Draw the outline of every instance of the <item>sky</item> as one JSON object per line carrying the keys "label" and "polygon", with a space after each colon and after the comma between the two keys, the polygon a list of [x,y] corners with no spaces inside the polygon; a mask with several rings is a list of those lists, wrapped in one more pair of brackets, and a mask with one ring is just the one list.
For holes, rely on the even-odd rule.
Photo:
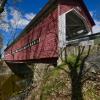
{"label": "sky", "polygon": [[[49,0],[17,0],[13,1],[15,0],[8,0],[8,1],[5,7],[5,11],[0,15],[0,34],[2,34],[4,38],[4,48],[12,41],[16,38],[15,37],[19,35],[20,33],[25,27],[34,17],[43,7],[48,1]],[[84,0],[85,3],[88,9],[96,24],[94,28],[93,26],[93,31],[94,33],[99,32],[100,32],[100,0]],[[14,2],[16,1],[17,1],[18,2]]]}
{"label": "sky", "polygon": [[96,25],[93,27],[93,32],[95,33],[100,32],[100,0],[84,0],[85,3],[94,21]]}

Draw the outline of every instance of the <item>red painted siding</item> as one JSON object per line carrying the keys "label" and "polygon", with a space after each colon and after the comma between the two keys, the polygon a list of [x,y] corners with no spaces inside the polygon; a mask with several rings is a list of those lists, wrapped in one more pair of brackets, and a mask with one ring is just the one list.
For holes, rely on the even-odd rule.
{"label": "red painted siding", "polygon": [[[57,58],[58,56],[58,48],[57,50],[58,44],[58,11],[57,7],[54,9],[45,17],[41,19],[43,20],[39,22],[36,26],[32,26],[30,31],[25,35],[17,42],[9,48],[6,52],[7,53],[8,53],[10,54],[7,56],[5,56],[6,60],[30,60],[37,59],[52,58]],[[37,40],[38,38],[39,42],[39,43],[30,47],[19,52],[17,52],[13,54],[9,53],[9,50],[10,51],[14,52],[18,49],[21,48],[27,44],[32,42],[33,40]]]}

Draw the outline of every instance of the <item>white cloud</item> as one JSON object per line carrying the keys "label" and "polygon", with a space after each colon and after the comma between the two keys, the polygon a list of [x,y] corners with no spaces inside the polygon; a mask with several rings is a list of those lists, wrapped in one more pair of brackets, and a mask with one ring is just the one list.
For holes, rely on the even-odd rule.
{"label": "white cloud", "polygon": [[95,33],[100,32],[100,20],[98,20],[95,18],[93,17],[96,16],[96,13],[92,11],[90,11],[91,16],[92,16],[95,23],[96,24],[93,28],[93,33]]}
{"label": "white cloud", "polygon": [[[23,29],[32,19],[33,17],[34,19],[35,14],[33,13],[29,13],[23,14],[18,10],[15,9],[11,7],[10,8],[9,7],[10,11],[8,14],[6,9],[5,12],[4,12],[0,15],[0,19],[3,19],[1,20],[0,21],[0,29],[7,32],[13,29]],[[10,19],[9,17],[10,15]]]}
{"label": "white cloud", "polygon": [[0,29],[1,29],[6,32],[8,32],[9,28],[9,24],[7,23],[0,23]]}
{"label": "white cloud", "polygon": [[13,28],[16,28],[21,29],[25,27],[31,20],[35,15],[36,14],[30,13],[28,15],[28,13],[23,16],[22,13],[17,10],[16,10],[12,8],[11,7],[11,12],[12,20],[11,18],[10,22]]}
{"label": "white cloud", "polygon": [[100,20],[95,20],[97,19],[94,20],[96,25],[93,27],[93,32],[95,33],[100,32]]}
{"label": "white cloud", "polygon": [[90,10],[90,14],[93,18],[94,13],[91,11]]}
{"label": "white cloud", "polygon": [[28,20],[32,20],[35,16],[37,14],[30,13],[29,14],[25,14],[26,19]]}
{"label": "white cloud", "polygon": [[0,15],[0,29],[7,32],[9,29],[8,16],[7,10],[6,10],[1,14]]}
{"label": "white cloud", "polygon": [[14,18],[10,20],[11,25],[15,30],[15,28],[20,29],[22,29],[30,22],[26,19],[24,19],[20,17],[16,18],[18,17]]}
{"label": "white cloud", "polygon": [[0,20],[4,20],[7,21],[8,19],[8,14],[6,8],[4,12],[0,14]]}

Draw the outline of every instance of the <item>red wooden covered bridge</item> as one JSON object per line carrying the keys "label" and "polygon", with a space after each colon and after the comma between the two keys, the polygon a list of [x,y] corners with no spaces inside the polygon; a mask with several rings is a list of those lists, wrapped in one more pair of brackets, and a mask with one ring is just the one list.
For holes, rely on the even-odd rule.
{"label": "red wooden covered bridge", "polygon": [[74,39],[74,38],[78,38],[92,33],[92,28],[95,24],[88,10],[83,1],[84,0],[49,0],[47,4],[44,7],[26,27],[18,37],[5,49],[5,54],[4,54],[6,62],[25,62],[29,61],[36,62],[47,62],[45,63],[53,62],[57,62],[57,60],[59,57],[59,48],[61,48],[65,47],[67,42]]}

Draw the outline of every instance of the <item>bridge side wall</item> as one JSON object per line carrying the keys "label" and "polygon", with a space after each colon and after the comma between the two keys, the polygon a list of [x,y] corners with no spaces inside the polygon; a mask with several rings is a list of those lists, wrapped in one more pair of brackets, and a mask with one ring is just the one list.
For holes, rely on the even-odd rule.
{"label": "bridge side wall", "polygon": [[77,10],[77,11],[85,17],[89,25],[89,29],[90,27],[91,29],[92,25],[88,19],[86,14],[85,13],[81,4],[77,3],[72,1],[72,2],[64,0],[59,0],[59,4],[55,4],[44,13],[32,26],[28,32],[26,32],[24,36],[19,39],[21,40],[18,41],[8,49],[5,52],[5,60],[23,61],[28,60],[32,60],[47,59],[58,58],[59,56],[59,48],[63,48],[64,43],[66,46],[66,32],[64,31],[66,27],[65,24],[65,16],[67,12],[73,9]]}
{"label": "bridge side wall", "polygon": [[14,61],[25,60],[41,59],[48,58],[46,59],[51,58],[57,58],[58,56],[58,10],[56,5],[53,5],[55,6],[51,6],[53,7],[49,9],[49,11],[44,13],[44,15],[42,15],[40,19],[35,23],[38,23],[34,25],[34,22],[33,25],[29,31],[28,33],[24,33],[27,35],[25,35],[21,38],[20,39],[20,40],[13,45],[6,51],[5,52],[5,60],[16,60]]}

